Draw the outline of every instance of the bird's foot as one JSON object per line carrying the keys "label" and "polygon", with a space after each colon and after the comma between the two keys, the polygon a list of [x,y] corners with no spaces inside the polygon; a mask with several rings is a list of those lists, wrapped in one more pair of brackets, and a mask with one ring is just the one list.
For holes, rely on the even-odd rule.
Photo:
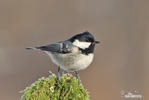
{"label": "bird's foot", "polygon": [[75,74],[78,80],[78,83],[81,84],[82,84],[79,73],[76,71],[75,70]]}
{"label": "bird's foot", "polygon": [[60,77],[60,73],[58,71],[56,78],[56,82],[59,82]]}

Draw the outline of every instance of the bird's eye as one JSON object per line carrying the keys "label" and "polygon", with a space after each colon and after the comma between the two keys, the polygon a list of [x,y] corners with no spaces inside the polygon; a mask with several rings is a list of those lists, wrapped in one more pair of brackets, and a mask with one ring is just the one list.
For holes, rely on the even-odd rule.
{"label": "bird's eye", "polygon": [[86,42],[90,42],[90,40],[88,39],[86,39]]}
{"label": "bird's eye", "polygon": [[91,42],[93,40],[90,38],[85,39],[86,42]]}

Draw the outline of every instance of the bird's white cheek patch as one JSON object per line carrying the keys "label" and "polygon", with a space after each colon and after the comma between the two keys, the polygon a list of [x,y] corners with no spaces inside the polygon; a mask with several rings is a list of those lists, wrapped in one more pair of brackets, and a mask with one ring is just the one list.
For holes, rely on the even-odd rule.
{"label": "bird's white cheek patch", "polygon": [[73,46],[74,45],[80,48],[84,49],[88,48],[91,44],[90,42],[82,42],[78,40],[76,40],[73,42]]}

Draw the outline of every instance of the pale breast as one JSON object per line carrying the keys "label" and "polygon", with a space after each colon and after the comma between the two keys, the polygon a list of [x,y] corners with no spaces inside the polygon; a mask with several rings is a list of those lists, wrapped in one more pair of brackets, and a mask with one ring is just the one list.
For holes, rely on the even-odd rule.
{"label": "pale breast", "polygon": [[75,64],[75,68],[78,70],[81,70],[86,68],[90,65],[93,60],[94,54],[91,53],[87,55],[82,54],[78,55],[77,60]]}
{"label": "pale breast", "polygon": [[93,59],[94,55],[92,54],[85,55],[83,54],[75,54],[71,53],[67,54],[56,54],[48,52],[46,52],[50,57],[53,62],[58,66],[59,66],[63,69],[68,71],[72,71],[81,70],[87,68],[91,63]]}

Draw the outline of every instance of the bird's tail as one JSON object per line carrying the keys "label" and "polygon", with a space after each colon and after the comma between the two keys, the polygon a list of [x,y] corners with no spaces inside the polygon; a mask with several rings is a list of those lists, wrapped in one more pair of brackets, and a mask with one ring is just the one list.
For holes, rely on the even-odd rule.
{"label": "bird's tail", "polygon": [[31,50],[37,50],[37,48],[35,47],[28,47],[24,49]]}

